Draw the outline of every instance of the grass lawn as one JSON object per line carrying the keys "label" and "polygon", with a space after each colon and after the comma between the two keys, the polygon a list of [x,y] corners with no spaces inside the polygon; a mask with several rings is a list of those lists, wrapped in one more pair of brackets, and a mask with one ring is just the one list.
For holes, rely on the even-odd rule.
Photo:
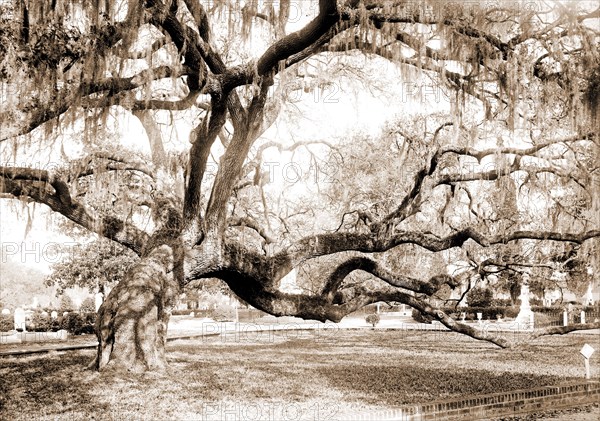
{"label": "grass lawn", "polygon": [[[595,335],[570,335],[540,339],[529,345],[513,350],[504,350],[454,333],[366,330],[251,332],[202,339],[170,342],[168,346],[170,369],[168,373],[137,375],[122,373],[96,373],[85,369],[95,351],[79,351],[0,359],[0,419],[119,419],[186,419],[278,419],[351,419],[354,413],[391,408],[406,404],[471,394],[487,393],[548,385],[583,378],[583,364],[579,351],[584,343],[597,344]],[[592,376],[599,378],[599,358],[592,358]]]}

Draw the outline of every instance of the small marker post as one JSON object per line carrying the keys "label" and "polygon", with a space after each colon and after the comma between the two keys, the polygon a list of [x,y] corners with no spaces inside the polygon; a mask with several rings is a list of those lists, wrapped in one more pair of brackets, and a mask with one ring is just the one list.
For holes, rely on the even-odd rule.
{"label": "small marker post", "polygon": [[595,349],[591,346],[589,344],[585,344],[580,351],[580,352],[584,358],[585,372],[585,376],[586,380],[591,378],[590,373],[590,367],[589,360],[591,356],[595,351]]}

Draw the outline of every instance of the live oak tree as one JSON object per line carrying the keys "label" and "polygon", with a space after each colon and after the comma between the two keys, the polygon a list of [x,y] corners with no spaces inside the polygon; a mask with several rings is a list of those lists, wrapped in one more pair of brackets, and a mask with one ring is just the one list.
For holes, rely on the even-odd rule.
{"label": "live oak tree", "polygon": [[[407,247],[439,253],[458,248],[474,253],[518,240],[575,243],[587,247],[599,237],[598,204],[598,88],[600,73],[597,22],[599,11],[560,3],[492,4],[381,0],[318,0],[310,10],[307,2],[127,0],[83,1],[3,0],[0,30],[0,137],[5,155],[13,154],[13,163],[37,144],[56,165],[5,165],[0,168],[2,197],[43,204],[82,227],[133,250],[139,257],[99,310],[97,368],[158,369],[166,366],[164,346],[170,310],[183,285],[202,278],[219,278],[244,301],[271,314],[336,321],[367,304],[380,301],[405,303],[436,319],[453,330],[507,347],[507,338],[493,337],[454,320],[433,306],[461,281],[441,272],[429,277],[406,276],[385,256]],[[397,184],[391,180],[384,204],[369,199],[340,201],[335,224],[329,208],[322,224],[316,224],[305,204],[284,212],[275,209],[265,182],[263,155],[271,148],[287,151],[311,148],[308,141],[291,144],[264,141],[262,134],[286,111],[286,97],[302,66],[313,63],[323,76],[340,67],[351,69],[361,59],[393,62],[412,80],[430,78],[449,95],[454,107],[450,120],[423,125],[420,135],[398,138],[398,164],[411,156],[411,171],[400,168]],[[509,226],[475,195],[496,186],[495,181],[518,175],[530,200],[561,203],[560,223],[537,226],[539,216],[521,208],[517,222]],[[295,267],[325,258],[336,264],[317,276],[306,293],[293,294],[280,291],[280,280]],[[563,191],[587,198],[577,217],[571,220]],[[146,135],[140,140],[112,128],[122,121],[143,125]],[[187,147],[170,147],[178,126],[191,128]],[[292,32],[290,15],[299,10],[308,16],[302,27]],[[345,155],[353,145],[336,145],[328,139],[315,139]],[[82,146],[72,155],[60,143],[79,140]],[[142,153],[124,145],[146,142],[150,152]],[[551,187],[551,197],[539,197],[540,183]],[[495,136],[497,128],[520,135]],[[390,103],[402,114],[405,102]],[[495,262],[478,262],[483,271]],[[360,271],[371,276],[354,277]]]}

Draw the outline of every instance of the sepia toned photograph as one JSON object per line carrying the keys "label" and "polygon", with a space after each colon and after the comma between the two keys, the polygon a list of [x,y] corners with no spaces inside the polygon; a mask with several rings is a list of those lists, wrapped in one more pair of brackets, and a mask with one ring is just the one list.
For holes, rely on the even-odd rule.
{"label": "sepia toned photograph", "polygon": [[587,0],[0,0],[0,420],[207,421],[536,421],[598,421],[600,415],[600,1]]}

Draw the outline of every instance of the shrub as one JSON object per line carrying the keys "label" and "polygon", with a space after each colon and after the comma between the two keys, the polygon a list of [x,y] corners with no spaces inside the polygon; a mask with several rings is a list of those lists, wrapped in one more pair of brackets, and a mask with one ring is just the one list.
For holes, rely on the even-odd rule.
{"label": "shrub", "polygon": [[490,306],[486,307],[470,307],[464,310],[472,314],[471,320],[477,319],[477,313],[482,313],[482,320],[496,320],[499,314],[503,318],[513,318],[517,316],[518,312],[518,308],[506,307],[497,307]]}
{"label": "shrub", "polygon": [[549,313],[539,313],[535,312],[534,315],[534,327],[559,326],[562,324],[562,316],[558,317]]}
{"label": "shrub", "polygon": [[477,287],[468,292],[467,299],[467,303],[469,307],[488,307],[491,305],[493,298],[493,292],[488,288]]}
{"label": "shrub", "polygon": [[9,314],[10,315],[0,314],[0,332],[5,332],[10,331],[14,329],[14,316]]}
{"label": "shrub", "polygon": [[543,300],[539,298],[535,297],[531,297],[529,301],[530,302],[530,306],[543,306]]}
{"label": "shrub", "polygon": [[235,320],[235,308],[231,306],[225,305],[221,305],[213,310],[209,310],[207,316],[218,322],[222,322],[233,321]]}
{"label": "shrub", "polygon": [[366,316],[366,322],[372,325],[373,329],[380,321],[380,317],[378,314],[374,313],[375,314],[370,314]]}
{"label": "shrub", "polygon": [[512,300],[508,298],[509,299],[504,299],[496,298],[492,300],[491,305],[497,307],[511,307],[512,305]]}
{"label": "shrub", "polygon": [[74,335],[87,334],[91,334],[95,333],[95,323],[97,314],[95,312],[79,313],[72,312],[67,314],[60,319],[60,329],[63,329]]}
{"label": "shrub", "polygon": [[518,315],[519,309],[514,307],[502,307],[491,306],[487,307],[462,307],[457,309],[449,308],[441,309],[451,317],[457,320],[462,320],[462,313],[465,313],[465,320],[477,320],[477,313],[482,313],[482,320],[496,320],[500,317],[505,318],[514,318]]}
{"label": "shrub", "polygon": [[520,309],[516,307],[507,307],[504,311],[504,318],[516,318],[518,314]]}
{"label": "shrub", "polygon": [[412,313],[412,318],[416,321],[420,323],[425,323],[430,324],[433,320],[434,319],[430,316],[422,314],[419,310],[413,308]]}
{"label": "shrub", "polygon": [[39,312],[35,312],[31,317],[30,321],[27,323],[26,328],[28,331],[39,332],[57,331],[60,327],[58,320],[53,320],[49,315],[45,315]]}

